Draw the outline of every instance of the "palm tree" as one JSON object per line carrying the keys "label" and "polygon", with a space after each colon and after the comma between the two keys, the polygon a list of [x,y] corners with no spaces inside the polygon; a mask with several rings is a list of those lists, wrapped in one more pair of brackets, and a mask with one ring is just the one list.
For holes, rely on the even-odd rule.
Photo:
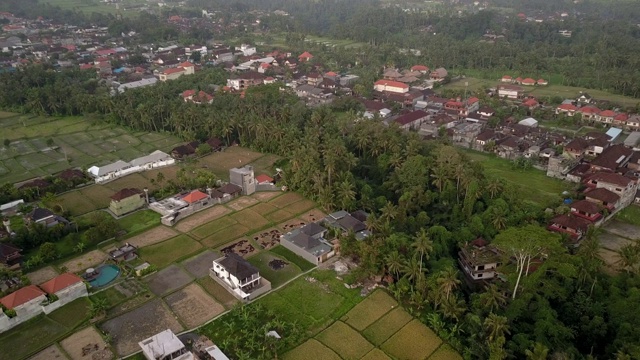
{"label": "palm tree", "polygon": [[458,278],[458,272],[454,267],[450,267],[440,272],[436,280],[440,291],[445,294],[445,299],[449,300],[448,299],[451,293],[461,282]]}
{"label": "palm tree", "polygon": [[502,182],[498,179],[492,179],[486,186],[486,188],[489,193],[490,198],[492,199],[496,197],[502,190],[503,189]]}
{"label": "palm tree", "polygon": [[640,265],[640,245],[636,244],[627,244],[618,250],[619,259],[617,262],[618,266],[626,271],[630,274],[634,274],[638,272],[638,265]]}
{"label": "palm tree", "polygon": [[417,233],[412,244],[412,246],[416,251],[420,253],[420,271],[422,271],[422,265],[425,258],[425,252],[426,254],[426,260],[430,259],[429,258],[429,253],[433,251],[433,243],[424,228],[418,233]]}
{"label": "palm tree", "polygon": [[498,308],[505,305],[507,301],[507,296],[498,288],[496,284],[493,283],[485,288],[485,292],[480,295],[481,304],[483,308],[488,308],[490,312],[493,312],[494,308]]}
{"label": "palm tree", "polygon": [[337,194],[339,198],[339,202],[343,210],[350,210],[355,200],[356,196],[356,192],[355,192],[353,183],[346,179],[340,183],[337,190]]}
{"label": "palm tree", "polygon": [[533,349],[529,350],[529,349],[525,350],[525,354],[527,358],[527,360],[546,360],[548,357],[549,350],[547,347],[540,343],[536,342],[534,345]]}
{"label": "palm tree", "polygon": [[508,327],[508,318],[491,313],[485,318],[484,325],[487,334],[487,338],[490,343],[506,334],[510,334]]}
{"label": "palm tree", "polygon": [[456,295],[450,297],[439,304],[439,309],[445,317],[459,321],[462,316],[466,310],[467,307],[463,299],[459,299]]}
{"label": "palm tree", "polygon": [[403,269],[405,276],[412,284],[412,287],[421,280],[424,275],[421,269],[421,265],[418,261],[417,257],[413,256],[411,259],[405,262]]}
{"label": "palm tree", "polygon": [[439,192],[442,192],[442,190],[448,178],[447,177],[446,171],[444,167],[440,166],[439,166],[435,168],[435,170],[431,175],[432,179],[432,184],[437,187]]}
{"label": "palm tree", "polygon": [[381,210],[381,214],[380,219],[384,220],[385,222],[389,222],[397,217],[397,209],[395,205],[390,201],[388,201],[385,205]]}
{"label": "palm tree", "polygon": [[507,219],[505,213],[504,215],[504,211],[498,208],[493,208],[491,212],[492,218],[491,224],[492,223],[496,230],[502,230],[506,228],[507,224]]}
{"label": "palm tree", "polygon": [[403,266],[403,260],[401,256],[397,250],[394,250],[386,256],[385,260],[388,271],[393,274],[398,278],[401,270],[402,270]]}

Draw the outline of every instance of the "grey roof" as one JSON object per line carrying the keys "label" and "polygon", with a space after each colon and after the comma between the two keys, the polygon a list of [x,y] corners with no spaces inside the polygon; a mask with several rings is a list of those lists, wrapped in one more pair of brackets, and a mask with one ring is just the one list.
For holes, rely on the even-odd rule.
{"label": "grey roof", "polygon": [[329,214],[329,218],[330,217],[337,220],[338,219],[340,219],[349,214],[347,213],[349,212],[342,210]]}
{"label": "grey roof", "polygon": [[118,91],[121,92],[127,89],[142,87],[152,85],[156,83],[158,81],[157,78],[153,77],[153,78],[142,79],[142,80],[122,84],[118,87]]}
{"label": "grey roof", "polygon": [[624,143],[627,147],[628,146],[632,147],[636,145],[640,142],[640,132],[634,131],[625,139]]}
{"label": "grey roof", "polygon": [[323,227],[319,225],[316,223],[310,223],[301,228],[301,232],[307,235],[312,236],[319,234],[327,230]]}
{"label": "grey roof", "polygon": [[[102,176],[109,173],[121,170],[126,168],[131,167],[131,164],[123,161],[121,160],[116,161],[116,162],[100,167],[95,166],[89,169],[90,172],[96,176]],[[97,171],[93,170],[92,172],[92,168],[96,168]]]}
{"label": "grey roof", "polygon": [[303,249],[309,253],[315,256],[319,256],[326,253],[330,252],[332,249],[332,247],[325,243],[308,235],[298,231],[295,235],[291,234],[285,237],[295,245]]}
{"label": "grey roof", "polygon": [[227,254],[225,258],[217,262],[222,266],[231,274],[240,280],[248,278],[255,274],[259,274],[259,270],[239,255],[232,252]]}
{"label": "grey roof", "polygon": [[347,215],[337,220],[337,223],[344,229],[348,231],[358,232],[366,229],[366,228],[365,224],[350,215]]}
{"label": "grey roof", "polygon": [[148,155],[137,158],[131,161],[131,165],[136,166],[141,166],[150,163],[171,159],[170,155],[167,154],[159,150],[157,150]]}

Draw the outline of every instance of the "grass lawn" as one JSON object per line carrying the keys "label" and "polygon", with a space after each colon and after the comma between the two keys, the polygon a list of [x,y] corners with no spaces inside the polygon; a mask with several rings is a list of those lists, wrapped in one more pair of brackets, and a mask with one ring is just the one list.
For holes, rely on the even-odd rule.
{"label": "grass lawn", "polygon": [[50,344],[55,339],[66,333],[68,329],[56,322],[44,316],[40,316],[18,326],[0,336],[0,360],[9,360],[22,359],[42,349]]}
{"label": "grass lawn", "polygon": [[415,360],[424,359],[431,355],[440,345],[442,341],[435,333],[415,318],[405,326],[382,345],[381,349],[395,358],[411,360]]}
{"label": "grass lawn", "polygon": [[160,224],[160,219],[161,215],[151,210],[142,210],[126,216],[118,220],[117,220],[121,227],[125,230],[130,234],[147,230]]}
{"label": "grass lawn", "polygon": [[73,302],[67,304],[48,315],[48,317],[57,322],[70,329],[73,329],[87,319],[90,305],[86,298],[82,297],[73,301]]}
{"label": "grass lawn", "polygon": [[363,330],[379,319],[388,312],[397,307],[398,303],[390,296],[385,292],[380,290],[375,292],[358,304],[343,317],[343,321],[359,331]]}
{"label": "grass lawn", "polygon": [[378,348],[374,348],[368,353],[363,357],[362,356],[361,360],[392,360],[391,358]]}
{"label": "grass lawn", "polygon": [[336,322],[316,336],[315,338],[331,349],[344,359],[358,359],[362,357],[375,347],[370,343],[358,332],[348,325],[340,321],[336,321]]}
{"label": "grass lawn", "polygon": [[280,256],[281,257],[294,264],[304,272],[314,268],[316,266],[283,246],[277,246],[269,250],[269,251]]}
{"label": "grass lawn", "polygon": [[80,194],[93,203],[96,209],[101,209],[106,208],[110,205],[111,197],[117,192],[101,185],[92,185],[79,190]]}
{"label": "grass lawn", "polygon": [[235,297],[219,284],[211,278],[207,276],[196,281],[217,301],[228,309],[238,302],[238,301]]}
{"label": "grass lawn", "polygon": [[150,180],[145,177],[140,173],[133,173],[126,176],[117,179],[103,185],[106,188],[111,190],[115,193],[125,188],[136,188],[141,190],[146,187],[152,190],[158,187],[151,184]]}
{"label": "grass lawn", "polygon": [[460,360],[464,359],[448,344],[444,344],[439,347],[437,351],[431,355],[428,359],[431,360]]}
{"label": "grass lawn", "polygon": [[520,193],[523,199],[531,201],[543,206],[547,206],[549,202],[561,200],[561,193],[572,188],[573,184],[549,177],[548,178],[544,172],[536,169],[522,170],[514,170],[511,161],[497,157],[497,156],[469,150],[461,150],[473,160],[482,164],[488,177],[492,177],[502,179],[511,184],[521,189]]}
{"label": "grass lawn", "polygon": [[58,197],[64,209],[69,211],[72,215],[76,216],[88,213],[97,210],[98,208],[97,206],[79,191],[72,191],[62,195]]}
{"label": "grass lawn", "polygon": [[223,180],[229,180],[229,169],[236,167],[241,167],[250,163],[263,156],[263,154],[246,148],[234,146],[227,148],[222,152],[213,153],[197,160],[197,166],[205,166],[215,174],[219,178]]}
{"label": "grass lawn", "polygon": [[[248,261],[259,269],[261,275],[272,283],[272,288],[276,288],[293,278],[302,272],[298,266],[268,251],[264,251],[259,253],[256,255],[249,258]],[[269,266],[269,262],[273,260],[283,260],[289,263],[285,267],[278,270],[274,270]]]}
{"label": "grass lawn", "polygon": [[270,204],[266,203],[259,203],[251,207],[251,209],[261,215],[267,217],[264,215],[272,213],[278,209],[274,206]]}
{"label": "grass lawn", "polygon": [[182,258],[192,254],[202,248],[202,245],[185,234],[183,234],[160,243],[139,249],[140,257],[146,261],[160,269]]}
{"label": "grass lawn", "polygon": [[117,305],[127,299],[127,296],[123,294],[113,287],[109,288],[96,294],[89,297],[92,299],[105,299],[107,303],[107,308],[111,308]]}
{"label": "grass lawn", "polygon": [[640,206],[631,204],[619,212],[616,216],[617,219],[624,222],[635,225],[640,226]]}
{"label": "grass lawn", "polygon": [[248,232],[249,228],[239,224],[234,224],[207,237],[201,241],[203,245],[214,248],[219,247],[226,244],[235,239],[242,236]]}
{"label": "grass lawn", "polygon": [[376,346],[378,346],[385,342],[386,340],[412,320],[412,316],[400,307],[397,307],[364,330],[363,335]]}
{"label": "grass lawn", "polygon": [[237,223],[235,220],[227,216],[221,218],[213,220],[191,231],[190,233],[194,238],[198,239],[202,239],[215,233],[229,226]]}
{"label": "grass lawn", "polygon": [[285,360],[306,360],[310,358],[320,359],[325,360],[341,360],[341,357],[339,356],[333,351],[318,341],[314,339],[309,339],[309,340],[284,355],[283,358]]}
{"label": "grass lawn", "polygon": [[282,158],[277,155],[271,154],[267,154],[252,162],[250,165],[252,165],[254,169],[254,172],[256,176],[264,174],[271,176],[275,174],[274,163]]}
{"label": "grass lawn", "polygon": [[269,221],[257,212],[251,209],[252,208],[248,208],[229,215],[232,219],[236,221],[240,224],[252,230],[261,228],[269,224]]}
{"label": "grass lawn", "polygon": [[274,223],[280,223],[284,221],[288,220],[294,217],[294,214],[284,210],[278,210],[276,211],[265,215],[265,218]]}
{"label": "grass lawn", "polygon": [[288,192],[269,201],[269,204],[271,204],[281,209],[286,207],[294,203],[299,201],[304,200],[304,197],[296,193],[292,192]]}

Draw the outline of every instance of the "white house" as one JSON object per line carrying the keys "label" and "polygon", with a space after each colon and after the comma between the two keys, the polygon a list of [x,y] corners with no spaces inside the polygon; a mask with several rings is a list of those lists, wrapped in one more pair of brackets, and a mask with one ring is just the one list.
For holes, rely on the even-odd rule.
{"label": "white house", "polygon": [[87,171],[94,177],[96,183],[100,183],[115,179],[122,176],[138,171],[138,169],[133,167],[130,163],[120,160],[101,167],[95,166],[90,167]]}
{"label": "white house", "polygon": [[538,121],[535,119],[531,117],[528,117],[518,122],[518,124],[523,125],[530,127],[538,127]]}
{"label": "white house", "polygon": [[175,163],[175,159],[169,155],[159,150],[156,150],[150,154],[145,156],[134,159],[129,163],[134,167],[136,167],[140,170],[149,170],[155,168],[171,165]]}
{"label": "white house", "polygon": [[494,247],[490,245],[482,238],[478,238],[460,249],[458,256],[458,261],[465,275],[469,277],[472,280],[477,281],[490,280],[497,276],[497,268],[500,264],[500,252]]}
{"label": "white house", "polygon": [[401,82],[390,80],[386,80],[378,80],[374,85],[374,90],[382,92],[384,91],[396,93],[407,93],[409,90],[409,86],[406,84]]}
{"label": "white house", "polygon": [[234,252],[228,252],[224,258],[218,259],[213,261],[213,266],[210,270],[210,276],[219,283],[225,287],[237,298],[244,301],[248,301],[271,289],[270,283],[261,278],[258,269],[243,258]]}
{"label": "white house", "polygon": [[243,56],[250,56],[255,54],[256,52],[256,48],[255,46],[251,46],[247,44],[241,44],[241,46],[239,47],[235,47],[235,50],[240,51],[242,52]]}
{"label": "white house", "polygon": [[502,84],[497,86],[498,97],[503,98],[513,99],[517,99],[522,96],[523,92],[523,88],[515,85]]}
{"label": "white house", "polygon": [[185,345],[180,340],[169,328],[153,336],[138,343],[146,359],[151,360],[196,360],[195,355],[186,349]]}
{"label": "white house", "polygon": [[15,311],[16,316],[10,317],[0,309],[0,332],[5,331],[42,313],[43,310],[41,304],[47,300],[46,293],[34,285],[29,285],[18,290],[0,299],[0,302],[4,308]]}

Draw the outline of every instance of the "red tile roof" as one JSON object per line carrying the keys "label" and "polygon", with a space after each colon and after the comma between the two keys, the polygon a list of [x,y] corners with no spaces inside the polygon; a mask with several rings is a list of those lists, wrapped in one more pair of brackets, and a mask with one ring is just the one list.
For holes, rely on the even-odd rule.
{"label": "red tile roof", "polygon": [[411,71],[427,71],[430,69],[427,66],[423,65],[415,65],[411,67]]}
{"label": "red tile roof", "polygon": [[196,90],[190,89],[192,90],[187,90],[182,93],[183,98],[187,98],[193,96],[196,92]]}
{"label": "red tile roof", "polygon": [[180,72],[184,72],[185,70],[185,69],[181,67],[176,67],[178,68],[172,68],[164,70],[162,73],[166,75],[172,74]]}
{"label": "red tile roof", "polygon": [[559,215],[552,219],[550,223],[555,224],[571,229],[576,230],[586,231],[591,223],[586,220],[581,218],[568,215]]}
{"label": "red tile roof", "polygon": [[601,208],[596,204],[587,200],[582,200],[574,202],[570,205],[571,209],[575,209],[589,214],[596,214],[600,212]]}
{"label": "red tile roof", "polygon": [[600,113],[601,111],[601,110],[594,106],[583,106],[585,107],[581,107],[578,111],[582,113]]}
{"label": "red tile roof", "polygon": [[405,125],[415,121],[421,118],[425,118],[429,115],[425,112],[421,110],[417,110],[410,113],[408,113],[399,117],[395,119],[395,122],[401,125]]}
{"label": "red tile roof", "polygon": [[585,197],[605,202],[608,204],[613,204],[617,202],[620,198],[617,194],[605,188],[597,188],[585,193]]}
{"label": "red tile roof", "polygon": [[190,67],[192,67],[196,66],[192,63],[188,61],[184,62],[183,62],[179,64],[178,63],[178,67],[182,67],[185,68]]}
{"label": "red tile roof", "polygon": [[615,117],[616,114],[617,113],[611,110],[605,110],[599,113],[599,115],[603,117]]}
{"label": "red tile roof", "polygon": [[538,79],[537,82],[539,84],[547,83],[547,82],[546,80],[541,78],[542,79]]}
{"label": "red tile roof", "polygon": [[64,273],[40,285],[40,288],[49,294],[54,294],[61,290],[65,289],[75,284],[84,281],[80,277],[74,274],[70,273]]}
{"label": "red tile roof", "polygon": [[628,120],[629,117],[627,113],[620,113],[614,117],[614,120],[620,121],[624,121]]}
{"label": "red tile roof", "polygon": [[513,78],[509,75],[505,75],[501,78],[506,80],[510,80]]}
{"label": "red tile roof", "polygon": [[198,190],[194,190],[183,198],[183,200],[191,204],[199,201],[208,197],[208,195]]}
{"label": "red tile roof", "polygon": [[631,179],[616,173],[598,172],[588,177],[587,179],[590,183],[590,181],[602,182],[619,186],[625,187],[634,181]]}
{"label": "red tile roof", "polygon": [[374,85],[381,85],[385,86],[402,88],[404,89],[409,87],[408,85],[401,82],[389,80],[385,80],[384,79],[376,81]]}
{"label": "red tile roof", "polygon": [[261,174],[261,175],[256,176],[256,181],[258,184],[263,183],[271,183],[275,180],[274,179],[265,174]]}
{"label": "red tile roof", "polygon": [[338,75],[338,74],[332,71],[330,71],[325,74],[327,76],[334,77]]}
{"label": "red tile roof", "polygon": [[313,55],[306,51],[305,52],[301,54],[298,58],[299,60],[306,59],[308,60],[309,59],[313,58]]}
{"label": "red tile roof", "polygon": [[562,104],[557,107],[557,108],[562,110],[571,111],[575,111],[579,109],[574,105],[572,104]]}
{"label": "red tile roof", "polygon": [[8,309],[13,309],[30,301],[37,298],[42,295],[46,293],[34,285],[29,285],[18,290],[0,299],[0,303]]}
{"label": "red tile roof", "polygon": [[530,78],[524,78],[526,79],[522,80],[522,84],[530,84],[532,85],[536,83],[536,81],[534,79]]}

